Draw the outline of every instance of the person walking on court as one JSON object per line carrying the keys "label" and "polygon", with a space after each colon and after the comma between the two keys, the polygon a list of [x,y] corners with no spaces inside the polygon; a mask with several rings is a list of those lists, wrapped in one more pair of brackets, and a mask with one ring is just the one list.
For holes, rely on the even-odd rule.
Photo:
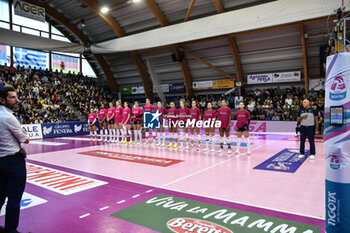
{"label": "person walking on court", "polygon": [[6,208],[5,224],[5,228],[0,227],[0,232],[11,233],[18,233],[17,228],[19,224],[20,205],[26,182],[26,166],[25,159],[26,155],[24,149],[21,148],[21,143],[29,143],[30,139],[13,114],[13,112],[18,110],[18,106],[19,102],[15,89],[11,87],[2,87],[0,90],[0,130],[1,134],[0,141],[0,211],[4,204],[7,196],[8,200]]}
{"label": "person walking on court", "polygon": [[314,109],[310,107],[310,102],[306,98],[303,102],[303,108],[299,111],[297,120],[300,122],[300,153],[299,157],[300,159],[304,158],[305,150],[305,144],[306,138],[308,138],[310,146],[310,158],[311,160],[315,159],[315,143],[314,136],[315,138],[315,133],[318,134],[318,117],[317,113]]}

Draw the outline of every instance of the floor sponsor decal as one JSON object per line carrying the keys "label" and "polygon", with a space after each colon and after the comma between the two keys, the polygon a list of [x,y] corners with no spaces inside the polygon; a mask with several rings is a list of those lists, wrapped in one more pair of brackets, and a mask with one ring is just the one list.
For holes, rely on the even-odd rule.
{"label": "floor sponsor decal", "polygon": [[299,154],[299,149],[285,149],[283,150],[272,157],[266,160],[262,163],[255,167],[253,168],[256,169],[265,170],[276,171],[292,173],[296,172],[301,165],[306,160],[310,153],[308,150],[305,150],[305,157],[301,159],[299,158],[300,152]]}
{"label": "floor sponsor decal", "polygon": [[185,233],[189,232],[198,233],[261,233],[265,232],[278,233],[284,232],[297,233],[320,233],[321,229],[317,226],[263,215],[219,206],[177,197],[163,194],[159,195],[112,214],[112,216],[164,233]]}
{"label": "floor sponsor decal", "polygon": [[107,184],[107,182],[102,181],[82,176],[76,175],[71,173],[65,172],[51,168],[34,164],[27,163],[27,182],[41,187],[64,195],[68,195],[76,193],[103,185]]}
{"label": "floor sponsor decal", "polygon": [[167,167],[176,164],[180,162],[184,162],[181,160],[165,158],[146,156],[139,155],[135,154],[131,154],[115,152],[98,150],[94,150],[92,151],[82,152],[78,153],[81,154],[99,157],[113,159],[131,162],[139,163],[158,166],[165,167]]}
{"label": "floor sponsor decal", "polygon": [[[35,196],[25,192],[24,191],[20,205],[21,209],[25,209],[36,206],[42,204],[46,203],[48,201],[41,198]],[[5,213],[7,202],[7,198],[5,201],[5,204],[1,210],[0,215],[1,216],[5,215]]]}

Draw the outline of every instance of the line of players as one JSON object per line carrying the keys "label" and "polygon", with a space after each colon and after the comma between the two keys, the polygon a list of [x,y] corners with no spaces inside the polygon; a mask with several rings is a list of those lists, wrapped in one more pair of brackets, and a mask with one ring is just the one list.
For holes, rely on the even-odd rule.
{"label": "line of players", "polygon": [[[224,99],[220,108],[216,111],[212,108],[212,104],[208,103],[207,108],[203,115],[197,106],[197,102],[192,100],[191,108],[187,108],[185,102],[180,102],[180,107],[178,110],[172,101],[169,109],[164,108],[161,101],[157,102],[157,108],[152,105],[149,99],[146,99],[146,104],[142,110],[137,101],[134,104],[134,108],[131,110],[128,102],[124,102],[124,107],[121,106],[121,100],[116,101],[116,107],[114,108],[113,103],[109,103],[109,107],[107,110],[104,104],[102,104],[97,116],[92,108],[88,117],[88,121],[90,126],[90,142],[97,141],[97,128],[96,124],[98,120],[100,127],[100,137],[99,141],[112,142],[126,144],[142,144],[142,132],[141,134],[143,112],[154,112],[158,111],[160,113],[161,125],[160,129],[157,129],[158,135],[155,130],[149,129],[145,129],[145,140],[144,144],[149,144],[150,130],[153,138],[152,146],[165,146],[165,131],[163,125],[163,119],[168,119],[169,139],[168,148],[184,148],[190,150],[194,147],[194,143],[196,136],[198,143],[197,150],[200,150],[201,137],[200,128],[196,127],[177,127],[179,121],[186,123],[187,119],[196,120],[213,121],[217,120],[221,121],[221,127],[219,128],[220,138],[220,148],[217,153],[222,153],[224,149],[224,134],[226,139],[226,144],[228,147],[228,153],[231,153],[230,125],[232,112]],[[236,112],[237,126],[237,148],[236,153],[240,153],[240,148],[242,133],[245,137],[249,154],[251,153],[250,146],[249,133],[250,113],[246,110],[243,102],[240,102],[240,109]],[[215,127],[210,128],[205,128],[205,142],[206,146],[204,151],[209,151],[209,144],[211,144],[211,152],[215,152]],[[134,141],[132,140],[131,121],[133,121]]]}

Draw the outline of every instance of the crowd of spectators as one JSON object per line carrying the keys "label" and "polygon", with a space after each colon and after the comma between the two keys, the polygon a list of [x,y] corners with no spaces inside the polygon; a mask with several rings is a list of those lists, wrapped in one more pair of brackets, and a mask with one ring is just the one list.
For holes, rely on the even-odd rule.
{"label": "crowd of spectators", "polygon": [[47,123],[58,122],[77,121],[81,120],[70,106],[62,99],[62,96],[67,96],[72,103],[77,107],[81,106],[82,108],[81,102],[86,102],[81,98],[89,85],[90,87],[90,92],[98,99],[101,95],[97,89],[96,85],[92,85],[92,79],[79,74],[69,73],[66,74],[61,72],[38,69],[30,67],[26,68],[18,66],[16,67],[0,66],[0,87],[7,85],[12,86],[16,89],[19,99],[21,102],[19,111],[14,114],[21,124],[38,123]]}

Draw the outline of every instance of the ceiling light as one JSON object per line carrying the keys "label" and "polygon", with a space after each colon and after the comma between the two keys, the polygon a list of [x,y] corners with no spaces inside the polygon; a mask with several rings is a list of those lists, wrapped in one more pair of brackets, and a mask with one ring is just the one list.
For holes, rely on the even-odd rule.
{"label": "ceiling light", "polygon": [[101,13],[105,14],[106,13],[110,10],[109,9],[108,7],[102,7],[100,11],[101,11]]}
{"label": "ceiling light", "polygon": [[131,0],[135,3],[137,3],[141,1],[142,0]]}

